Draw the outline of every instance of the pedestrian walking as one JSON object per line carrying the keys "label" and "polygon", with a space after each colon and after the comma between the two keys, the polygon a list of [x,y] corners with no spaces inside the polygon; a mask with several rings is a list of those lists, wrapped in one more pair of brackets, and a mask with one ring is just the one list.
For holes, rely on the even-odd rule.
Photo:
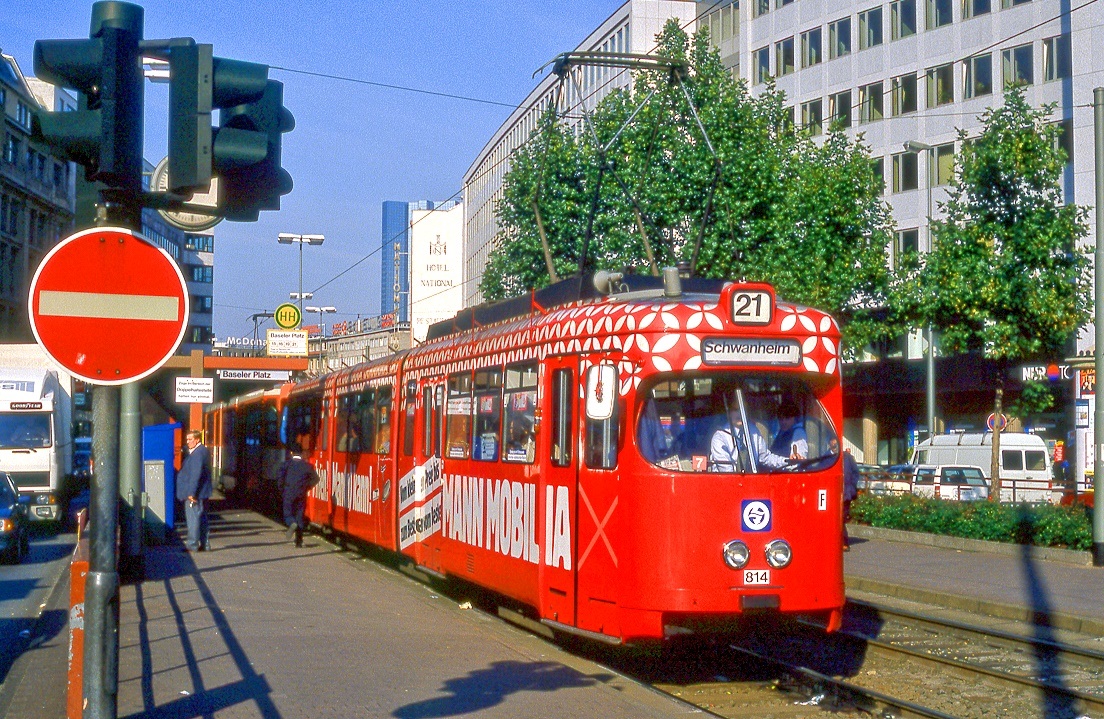
{"label": "pedestrian walking", "polygon": [[[842,542],[843,551],[849,551],[849,538],[846,525],[850,518],[850,509],[852,502],[857,496],[858,483],[860,476],[857,463],[850,451],[846,450],[843,454],[842,460],[843,464],[843,519]],[[834,454],[839,452],[839,442],[834,436],[829,442],[829,451]]]}
{"label": "pedestrian walking", "polygon": [[281,468],[280,483],[282,490],[284,519],[286,527],[285,536],[288,541],[294,540],[295,546],[301,547],[305,520],[304,513],[306,495],[311,488],[318,484],[319,478],[313,466],[301,457],[301,444],[297,442],[290,445],[291,456]]}
{"label": "pedestrian walking", "polygon": [[206,511],[206,504],[212,493],[212,486],[208,450],[202,443],[202,433],[197,430],[190,430],[186,435],[185,441],[188,448],[188,454],[177,477],[176,498],[184,504],[187,529],[185,548],[189,552],[209,550],[209,526]]}

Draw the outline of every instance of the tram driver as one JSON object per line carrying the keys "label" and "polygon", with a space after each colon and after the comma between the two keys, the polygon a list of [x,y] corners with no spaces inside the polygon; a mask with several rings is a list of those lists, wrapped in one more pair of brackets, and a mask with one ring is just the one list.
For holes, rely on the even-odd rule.
{"label": "tram driver", "polygon": [[709,466],[713,472],[735,472],[748,473],[753,470],[747,442],[750,435],[750,445],[755,457],[756,467],[779,469],[788,465],[788,458],[772,452],[754,423],[748,432],[745,428],[739,407],[734,403],[729,405],[725,423],[713,434],[710,444]]}

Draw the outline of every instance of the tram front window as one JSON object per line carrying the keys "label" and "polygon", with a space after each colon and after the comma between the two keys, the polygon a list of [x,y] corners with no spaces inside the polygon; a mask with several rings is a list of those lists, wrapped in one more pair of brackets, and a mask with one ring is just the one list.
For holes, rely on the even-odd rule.
{"label": "tram front window", "polygon": [[816,397],[808,377],[741,373],[718,373],[665,379],[642,388],[642,407],[637,424],[637,445],[643,457],[654,465],[673,471],[690,472],[762,473],[818,471],[834,463],[838,456],[838,434],[830,418]]}

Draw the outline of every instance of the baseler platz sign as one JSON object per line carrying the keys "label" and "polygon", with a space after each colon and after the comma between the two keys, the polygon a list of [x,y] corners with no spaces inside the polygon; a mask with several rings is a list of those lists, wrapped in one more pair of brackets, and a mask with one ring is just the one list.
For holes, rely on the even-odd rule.
{"label": "baseler platz sign", "polygon": [[285,382],[290,379],[290,371],[272,370],[251,370],[221,369],[216,372],[220,380],[260,381]]}

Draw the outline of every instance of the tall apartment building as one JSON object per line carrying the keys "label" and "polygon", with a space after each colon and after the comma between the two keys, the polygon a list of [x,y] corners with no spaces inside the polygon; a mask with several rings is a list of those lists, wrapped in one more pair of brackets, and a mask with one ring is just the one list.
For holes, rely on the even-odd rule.
{"label": "tall apartment building", "polygon": [[[558,77],[548,73],[490,139],[465,173],[463,185],[464,225],[464,306],[469,307],[483,302],[478,283],[495,244],[499,228],[494,212],[496,203],[502,196],[502,183],[509,166],[510,155],[525,142],[553,101]],[[669,18],[677,18],[683,26],[693,30],[697,3],[686,0],[628,0],[573,50],[590,51],[648,53],[654,50],[656,36]],[[609,68],[585,67],[574,70],[578,91],[568,82],[559,107],[575,107],[581,99],[589,110],[612,90],[626,87],[631,81],[631,72]]]}
{"label": "tall apartment building", "polygon": [[[697,3],[726,64],[755,91],[763,89],[769,77],[786,93],[795,125],[816,135],[835,123],[862,137],[870,147],[898,228],[891,255],[894,260],[904,251],[930,249],[929,214],[939,218],[961,145],[957,131],[978,135],[985,109],[1000,106],[1004,89],[1012,83],[1026,86],[1026,98],[1033,106],[1055,103],[1053,121],[1063,128],[1063,145],[1070,158],[1062,185],[1067,201],[1094,206],[1092,88],[1104,86],[1104,56],[1094,50],[1104,39],[1104,6],[1050,0],[745,0],[745,2]],[[919,366],[921,343],[915,335],[878,364],[850,368],[848,400],[849,436],[871,461],[902,461],[912,440],[926,433]],[[992,402],[991,368],[973,358],[939,358],[936,369],[938,430],[983,430]],[[1062,385],[1063,405],[1032,428],[1053,439],[1070,439],[1073,402],[1081,384],[1075,379]],[[1077,465],[1083,477],[1087,451],[1091,453],[1091,429],[1077,429]],[[1085,331],[1070,351],[1091,351],[1093,333]],[[1093,247],[1094,227],[1082,249]]]}
{"label": "tall apartment building", "polygon": [[32,341],[27,306],[30,280],[45,254],[59,241],[72,232],[76,198],[74,165],[53,155],[49,147],[33,141],[30,136],[32,112],[39,108],[57,111],[76,109],[76,100],[66,92],[22,74],[14,57],[0,52],[0,106],[3,116],[3,144],[0,150],[0,342]]}

